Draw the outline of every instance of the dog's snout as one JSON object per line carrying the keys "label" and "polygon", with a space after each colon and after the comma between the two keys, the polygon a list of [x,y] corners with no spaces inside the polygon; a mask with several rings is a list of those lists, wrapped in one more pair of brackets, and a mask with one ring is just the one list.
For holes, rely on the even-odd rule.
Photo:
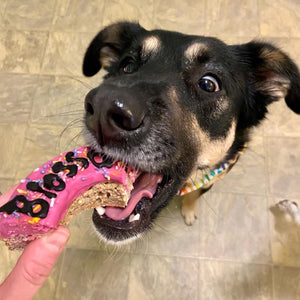
{"label": "dog's snout", "polygon": [[128,137],[132,132],[137,130],[144,126],[145,113],[145,106],[142,101],[140,96],[135,92],[129,92],[126,90],[121,88],[117,91],[106,88],[99,90],[92,90],[86,97],[85,103],[86,119],[89,130],[93,131],[98,138],[100,143],[103,145],[110,141],[117,140]]}

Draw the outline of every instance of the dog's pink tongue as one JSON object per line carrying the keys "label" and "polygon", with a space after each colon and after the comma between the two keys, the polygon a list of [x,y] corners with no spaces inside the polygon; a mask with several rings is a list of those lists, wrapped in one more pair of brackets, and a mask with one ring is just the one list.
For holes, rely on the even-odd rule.
{"label": "dog's pink tongue", "polygon": [[114,220],[122,220],[128,217],[132,212],[137,204],[143,197],[152,198],[156,191],[157,185],[162,181],[162,175],[156,175],[147,173],[140,176],[134,184],[134,189],[132,190],[130,200],[125,208],[113,207],[106,207],[105,212],[106,216]]}

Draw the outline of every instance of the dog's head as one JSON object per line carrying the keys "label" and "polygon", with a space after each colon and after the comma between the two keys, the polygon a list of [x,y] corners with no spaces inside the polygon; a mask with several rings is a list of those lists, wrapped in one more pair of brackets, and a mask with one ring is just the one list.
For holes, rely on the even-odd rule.
{"label": "dog's head", "polygon": [[134,189],[148,191],[134,201],[134,209],[121,217],[100,216],[96,210],[93,215],[94,224],[101,236],[108,240],[117,242],[133,238],[148,229],[160,210],[167,205],[170,200],[188,177],[197,170],[211,169],[232,156],[243,144],[247,138],[248,129],[258,124],[265,116],[268,104],[281,98],[285,98],[287,104],[295,113],[300,113],[300,79],[298,69],[288,56],[270,44],[256,42],[240,45],[229,46],[214,38],[187,35],[161,30],[147,31],[138,24],[123,22],[106,27],[94,39],[87,50],[84,60],[83,71],[86,76],[94,76],[102,67],[108,71],[102,84],[88,93],[85,103],[87,135],[92,146],[114,159],[123,161],[141,172]]}

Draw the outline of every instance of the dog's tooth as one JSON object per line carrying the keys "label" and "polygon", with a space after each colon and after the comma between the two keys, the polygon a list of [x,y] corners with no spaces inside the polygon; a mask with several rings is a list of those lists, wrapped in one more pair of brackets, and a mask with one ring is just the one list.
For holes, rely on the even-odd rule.
{"label": "dog's tooth", "polygon": [[135,215],[133,214],[131,214],[129,218],[129,222],[131,222],[136,221],[140,219],[140,214],[139,213]]}
{"label": "dog's tooth", "polygon": [[160,176],[157,181],[158,184],[162,182],[163,177],[161,176]]}
{"label": "dog's tooth", "polygon": [[139,213],[135,215],[134,220],[136,221],[140,219],[140,214]]}
{"label": "dog's tooth", "polygon": [[133,222],[133,220],[135,216],[134,214],[131,214],[129,218],[129,222]]}
{"label": "dog's tooth", "polygon": [[104,215],[105,211],[105,208],[100,206],[96,208],[97,211],[100,216]]}

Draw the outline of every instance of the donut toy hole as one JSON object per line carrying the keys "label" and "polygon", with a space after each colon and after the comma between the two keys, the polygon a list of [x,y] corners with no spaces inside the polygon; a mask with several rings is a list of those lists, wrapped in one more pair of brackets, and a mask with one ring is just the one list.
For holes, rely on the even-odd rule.
{"label": "donut toy hole", "polygon": [[97,163],[101,163],[102,162],[102,158],[100,154],[98,154],[94,156],[94,161]]}
{"label": "donut toy hole", "polygon": [[55,180],[51,183],[56,187],[60,185],[60,182],[57,180]]}
{"label": "donut toy hole", "polygon": [[35,204],[33,207],[33,212],[36,213],[40,212],[42,208],[43,207],[39,204]]}
{"label": "donut toy hole", "polygon": [[17,201],[16,206],[21,209],[22,208],[24,207],[24,202],[20,201]]}

